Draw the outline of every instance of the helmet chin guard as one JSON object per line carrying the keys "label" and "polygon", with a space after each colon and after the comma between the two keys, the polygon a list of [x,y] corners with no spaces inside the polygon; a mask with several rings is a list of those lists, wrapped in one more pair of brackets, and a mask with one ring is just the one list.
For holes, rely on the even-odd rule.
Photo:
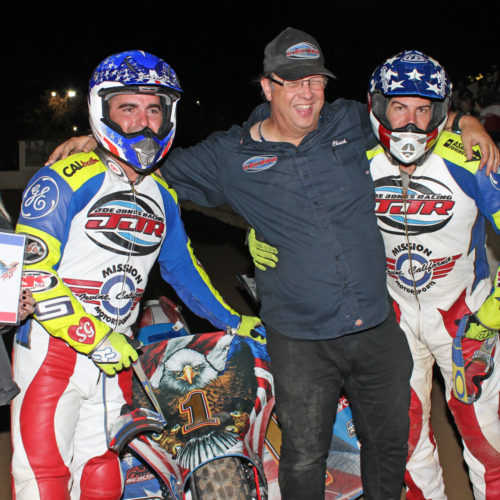
{"label": "helmet chin guard", "polygon": [[403,163],[406,164],[413,164],[425,153],[427,141],[425,134],[421,134],[409,132],[392,132],[390,139],[390,152]]}
{"label": "helmet chin guard", "polygon": [[145,129],[144,134],[144,138],[135,144],[134,148],[136,152],[139,163],[147,168],[154,163],[155,156],[159,152],[160,146],[157,142],[155,142],[152,136],[149,136],[148,131],[151,129]]}
{"label": "helmet chin guard", "polygon": [[[368,96],[368,105],[373,132],[381,144],[396,161],[405,165],[420,165],[431,152],[440,134],[445,126],[451,98],[452,86],[443,67],[435,60],[418,51],[411,50],[399,53],[386,61],[374,70],[371,78]],[[402,128],[393,129],[387,118],[387,108],[390,99],[397,96],[420,97],[431,101],[431,117],[427,130],[421,130],[411,123]]]}
{"label": "helmet chin guard", "polygon": [[[182,91],[176,74],[164,60],[142,51],[127,51],[109,57],[99,64],[95,70],[90,81],[88,99],[91,128],[96,139],[104,149],[140,173],[146,173],[156,168],[160,160],[166,155],[172,144],[176,128],[176,105]],[[118,124],[111,120],[109,114],[109,100],[117,94],[142,94],[159,96],[163,122],[157,133],[147,127],[139,132],[125,133]]]}

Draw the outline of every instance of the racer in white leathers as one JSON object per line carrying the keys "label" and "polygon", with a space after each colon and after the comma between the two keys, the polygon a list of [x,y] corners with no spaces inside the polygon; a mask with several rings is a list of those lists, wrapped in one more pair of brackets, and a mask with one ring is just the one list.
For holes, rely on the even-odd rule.
{"label": "racer in white leathers", "polygon": [[181,89],[175,73],[165,62],[153,55],[138,51],[129,51],[109,57],[97,67],[90,82],[89,97],[90,123],[101,147],[94,153],[81,153],[41,169],[32,179],[24,192],[21,212],[16,230],[29,235],[23,280],[37,300],[34,318],[17,331],[14,353],[14,377],[22,391],[12,406],[13,472],[13,493],[16,500],[51,499],[115,500],[121,497],[122,479],[118,456],[108,448],[108,429],[131,401],[132,375],[130,364],[139,357],[128,341],[150,270],[157,258],[163,279],[172,285],[181,299],[196,313],[220,328],[244,333],[258,322],[257,318],[241,317],[222,300],[193,254],[181,220],[176,195],[160,177],[151,172],[168,151],[175,133],[175,108]]}
{"label": "racer in white leathers", "polygon": [[459,135],[444,131],[435,144],[446,120],[451,87],[443,68],[434,60],[417,51],[406,51],[387,60],[374,71],[370,84],[369,107],[373,129],[382,145],[369,152],[371,174],[375,184],[377,217],[386,248],[388,285],[401,326],[405,332],[413,355],[414,365],[411,381],[409,456],[405,478],[408,499],[444,499],[445,495],[436,446],[429,420],[431,403],[432,369],[436,360],[445,383],[445,396],[463,441],[465,458],[476,498],[500,499],[500,431],[499,408],[500,373],[497,367],[491,376],[482,382],[480,398],[469,406],[453,396],[452,345],[460,319],[465,315],[472,315],[463,345],[465,359],[479,349],[484,338],[497,338],[492,357],[496,365],[500,360],[497,332],[500,327],[500,284],[497,272],[492,288],[485,248],[485,221],[489,221],[496,231],[500,233],[500,175],[493,173],[489,176],[478,167],[480,156],[474,161],[467,161]]}
{"label": "racer in white leathers", "polygon": [[[376,194],[376,213],[386,249],[388,285],[400,325],[406,334],[413,356],[414,366],[411,379],[412,395],[410,411],[409,453],[405,478],[408,499],[442,500],[446,498],[436,444],[430,425],[431,393],[434,361],[438,364],[445,383],[445,396],[463,441],[465,458],[476,499],[500,499],[500,431],[499,408],[500,373],[497,367],[480,385],[481,391],[474,396],[475,385],[469,380],[467,389],[474,404],[466,404],[455,398],[453,393],[452,346],[460,318],[468,315],[466,338],[462,344],[469,375],[477,366],[470,362],[471,356],[478,351],[485,339],[495,345],[492,354],[494,366],[500,362],[498,331],[500,327],[500,270],[490,279],[485,247],[485,221],[489,220],[496,232],[500,232],[500,174],[487,174],[478,168],[480,156],[476,151],[476,160],[467,161],[459,134],[444,131],[452,87],[443,68],[436,61],[417,51],[407,51],[387,60],[374,71],[370,84],[369,107],[373,129],[381,145],[368,152]],[[256,265],[273,267],[277,261],[274,249],[256,240],[252,231],[249,236],[249,246]]]}

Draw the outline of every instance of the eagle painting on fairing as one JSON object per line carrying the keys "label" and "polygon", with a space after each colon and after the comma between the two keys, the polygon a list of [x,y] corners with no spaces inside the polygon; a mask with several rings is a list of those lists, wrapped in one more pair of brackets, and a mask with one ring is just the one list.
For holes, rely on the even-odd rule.
{"label": "eagle painting on fairing", "polygon": [[[238,444],[248,425],[249,417],[255,404],[257,389],[257,382],[255,374],[255,357],[245,338],[222,333],[193,335],[179,337],[146,346],[142,349],[141,360],[167,422],[165,430],[154,439],[176,459],[181,467],[191,469],[210,458],[220,455]],[[150,405],[141,389],[134,388],[134,405],[148,408]]]}

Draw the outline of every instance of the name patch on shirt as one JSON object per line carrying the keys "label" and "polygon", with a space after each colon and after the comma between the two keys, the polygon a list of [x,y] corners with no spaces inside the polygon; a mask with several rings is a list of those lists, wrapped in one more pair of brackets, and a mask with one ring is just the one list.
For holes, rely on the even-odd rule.
{"label": "name patch on shirt", "polygon": [[341,140],[335,140],[335,138],[332,142],[332,147],[338,147],[336,146],[347,144],[348,140],[345,138]]}

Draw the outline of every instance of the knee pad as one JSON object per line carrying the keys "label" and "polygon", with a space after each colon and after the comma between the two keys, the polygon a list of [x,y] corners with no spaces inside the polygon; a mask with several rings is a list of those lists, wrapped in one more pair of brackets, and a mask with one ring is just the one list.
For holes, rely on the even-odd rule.
{"label": "knee pad", "polygon": [[119,459],[116,454],[109,450],[99,457],[95,457],[88,461],[83,470],[80,482],[81,493],[80,500],[120,500],[122,493],[122,477]]}

